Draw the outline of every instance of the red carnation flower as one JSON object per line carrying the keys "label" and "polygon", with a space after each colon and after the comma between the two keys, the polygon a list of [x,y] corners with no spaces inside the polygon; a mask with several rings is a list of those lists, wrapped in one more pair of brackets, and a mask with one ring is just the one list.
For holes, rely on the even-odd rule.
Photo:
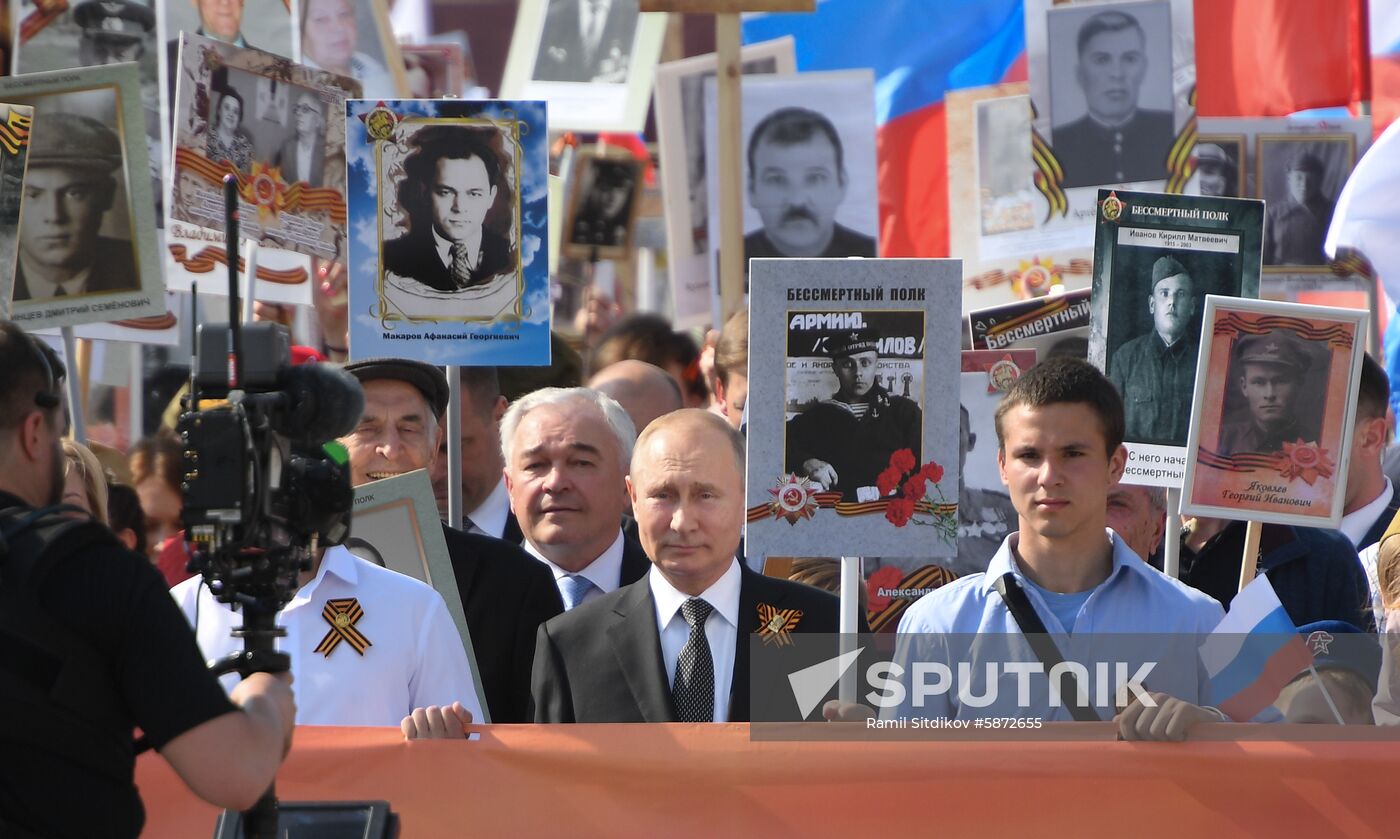
{"label": "red carnation flower", "polygon": [[933,460],[924,465],[919,473],[930,482],[937,484],[941,481],[944,475],[944,468]]}
{"label": "red carnation flower", "polygon": [[905,448],[896,451],[891,455],[890,462],[890,466],[898,469],[901,475],[912,470],[918,465],[911,449]]}
{"label": "red carnation flower", "polygon": [[903,494],[904,498],[916,501],[923,498],[925,494],[927,486],[927,481],[922,472],[914,474],[904,485],[903,490]]}
{"label": "red carnation flower", "polygon": [[915,509],[915,500],[906,498],[896,498],[887,502],[886,511],[886,519],[897,527],[904,527],[912,517]]}
{"label": "red carnation flower", "polygon": [[876,486],[882,496],[888,496],[896,490],[903,473],[893,467],[889,467],[877,476]]}

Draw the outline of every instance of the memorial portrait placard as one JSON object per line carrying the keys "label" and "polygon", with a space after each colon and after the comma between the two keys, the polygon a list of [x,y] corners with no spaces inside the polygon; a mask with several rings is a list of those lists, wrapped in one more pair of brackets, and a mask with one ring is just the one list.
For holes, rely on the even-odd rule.
{"label": "memorial portrait placard", "polygon": [[402,356],[440,364],[491,365],[540,365],[549,364],[551,304],[548,276],[548,136],[543,102],[446,100],[354,100],[346,105],[351,241],[349,310],[351,357]]}
{"label": "memorial portrait placard", "polygon": [[1105,372],[1123,396],[1128,459],[1123,478],[1125,483],[1180,488],[1185,472],[1185,448],[1190,419],[1201,333],[1202,303],[1208,294],[1248,298],[1258,297],[1265,206],[1258,200],[1100,190],[1088,359]]}
{"label": "memorial portrait placard", "polygon": [[1234,298],[1207,296],[1189,437],[1182,514],[1336,529],[1342,518],[1364,340],[1369,316],[1366,311]]}
{"label": "memorial portrait placard", "polygon": [[464,88],[466,62],[462,44],[456,43],[430,43],[426,44],[403,44],[399,47],[405,66],[409,98],[441,98],[451,96],[461,96]]}
{"label": "memorial portrait placard", "polygon": [[957,391],[957,369],[959,264],[952,260],[754,260],[750,315],[747,486],[749,507],[746,549],[751,556],[867,556],[932,558],[954,556],[957,546],[957,419],[954,402],[937,396]]}
{"label": "memorial portrait placard", "polygon": [[355,488],[347,549],[360,558],[426,583],[440,594],[458,631],[470,665],[477,695],[484,696],[478,667],[450,556],[442,530],[432,484],[426,469],[415,471],[368,483]]}
{"label": "memorial portrait placard", "polygon": [[[0,103],[0,277],[14,275],[18,242],[18,228],[34,109],[27,105]],[[5,293],[0,299],[0,318],[8,318],[10,309],[9,293]]]}
{"label": "memorial portrait placard", "polygon": [[1130,2],[1063,2],[1059,0],[1027,0],[1025,12],[1028,77],[1034,117],[1031,142],[1036,161],[1037,215],[1047,219],[1045,231],[1057,233],[1063,247],[1092,243],[1097,189],[1107,187],[1179,194],[1185,192],[1191,173],[1195,108],[1195,52],[1193,0],[1134,0]]}
{"label": "memorial portrait placard", "polygon": [[601,131],[641,131],[644,126],[666,27],[666,13],[641,13],[638,0],[609,0],[600,3],[587,0],[521,0],[499,95],[504,99],[536,99],[550,102],[550,130]]}
{"label": "memorial portrait placard", "polygon": [[156,227],[138,66],[128,63],[0,78],[0,101],[32,106],[34,112],[18,232],[17,256],[13,275],[0,280],[0,296],[11,301],[11,318],[28,330],[165,314],[164,284],[159,268]]}
{"label": "memorial portrait placard", "polygon": [[282,57],[182,32],[181,68],[175,109],[173,185],[169,215],[173,219],[217,231],[224,227],[223,177],[231,172],[237,178],[240,203],[240,236],[262,244],[328,260],[345,261],[346,211],[344,179],[345,127],[341,117],[346,99],[359,96],[358,81],[297,65]]}
{"label": "memorial portrait placard", "polygon": [[[661,64],[657,70],[654,104],[667,235],[667,271],[671,284],[675,326],[679,328],[701,327],[710,323],[709,229],[704,80],[715,76],[718,62],[714,53]],[[744,46],[741,51],[741,70],[744,75],[791,75],[797,71],[793,38],[787,37]]]}
{"label": "memorial portrait placard", "polygon": [[[744,159],[744,262],[754,258],[878,257],[878,204],[875,121],[874,76],[868,69],[778,76],[756,76],[744,80],[741,113]],[[719,171],[716,78],[705,79],[706,171]],[[718,235],[708,237],[713,310],[719,307]],[[709,178],[708,231],[720,230],[718,178]]]}
{"label": "memorial portrait placard", "polygon": [[306,67],[352,78],[360,82],[365,98],[390,98],[409,95],[405,68],[391,24],[386,0],[297,0],[300,41],[300,51],[295,58]]}
{"label": "memorial portrait placard", "polygon": [[631,257],[633,231],[642,196],[644,171],[643,162],[631,156],[596,152],[579,155],[575,162],[577,167],[564,228],[563,256],[595,262],[601,259],[627,260]]}

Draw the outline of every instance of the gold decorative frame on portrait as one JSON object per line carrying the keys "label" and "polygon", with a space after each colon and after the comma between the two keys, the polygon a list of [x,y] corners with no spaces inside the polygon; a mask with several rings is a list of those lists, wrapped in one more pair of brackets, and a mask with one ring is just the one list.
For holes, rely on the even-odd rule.
{"label": "gold decorative frame on portrait", "polygon": [[521,137],[530,127],[522,120],[514,119],[514,113],[506,112],[509,118],[495,119],[480,117],[433,117],[411,116],[398,119],[392,129],[391,137],[398,135],[401,126],[457,125],[462,126],[492,127],[511,139],[513,146],[513,189],[512,228],[515,234],[515,302],[512,314],[485,316],[431,316],[408,315],[398,312],[385,293],[385,273],[383,261],[384,223],[384,197],[382,189],[384,140],[375,142],[375,160],[374,183],[377,221],[376,234],[380,243],[375,285],[377,301],[370,315],[379,321],[385,330],[394,322],[431,323],[491,323],[499,321],[521,322],[526,318],[522,243],[521,192],[523,156]]}
{"label": "gold decorative frame on portrait", "polygon": [[[1250,197],[1251,191],[1247,189],[1247,177],[1252,171],[1247,162],[1248,153],[1248,139],[1246,135],[1237,133],[1231,134],[1206,134],[1197,134],[1197,150],[1202,143],[1207,143],[1231,147],[1235,154],[1237,178],[1236,189],[1237,194],[1227,197]],[[1194,167],[1199,173],[1199,161]]]}
{"label": "gold decorative frame on portrait", "polygon": [[[44,298],[21,301],[10,306],[10,316],[27,330],[166,315],[164,281],[159,262],[154,198],[152,193],[141,89],[137,65],[130,63],[0,77],[0,101],[34,106],[34,122],[30,150],[33,155],[35,138],[42,145],[44,141],[44,100],[102,91],[111,92],[115,132],[122,152],[121,172],[113,174],[125,199],[125,212],[133,269],[140,285],[136,288],[94,292],[63,298]],[[15,267],[8,277],[0,281],[0,296],[10,301],[18,268],[18,245]],[[24,207],[21,203],[19,225],[23,224]]]}
{"label": "gold decorative frame on portrait", "polygon": [[[171,198],[167,218],[216,230],[222,225],[222,177],[231,172],[236,173],[241,202],[246,202],[240,227],[240,237],[314,257],[344,259],[347,211],[343,170],[336,168],[345,158],[345,123],[335,115],[344,111],[344,100],[360,96],[360,82],[325,71],[308,68],[276,55],[181,32],[181,76],[177,87],[172,166],[170,170]],[[288,185],[271,159],[251,158],[245,173],[230,160],[211,160],[207,155],[208,141],[214,130],[214,80],[220,70],[276,81],[315,94],[323,101],[322,186],[313,187],[301,180]],[[176,184],[184,171],[194,175],[206,190],[218,190],[217,209],[198,214],[178,200]],[[320,225],[319,236],[298,231],[298,225]],[[200,113],[202,87],[205,112]]]}
{"label": "gold decorative frame on portrait", "polygon": [[[1334,204],[1348,175],[1356,165],[1356,137],[1349,133],[1283,134],[1260,134],[1256,135],[1256,142],[1253,171],[1255,178],[1254,197],[1264,198],[1266,148],[1277,147],[1289,143],[1323,144],[1330,143],[1344,145],[1347,150],[1346,171],[1338,181],[1337,195],[1332,198]],[[1285,275],[1334,274],[1329,264],[1309,265],[1270,265],[1266,262],[1262,268],[1263,274]]]}
{"label": "gold decorative frame on portrait", "polygon": [[[567,258],[594,262],[601,259],[624,261],[630,258],[644,185],[644,164],[625,151],[614,147],[598,147],[577,157],[564,226],[561,232],[561,254]],[[591,184],[595,166],[599,161],[619,165],[625,165],[632,170],[633,184],[625,225],[626,231],[621,244],[612,246],[598,246],[579,244],[572,241],[572,231],[580,211],[587,201],[588,196],[584,191],[584,183]]]}
{"label": "gold decorative frame on portrait", "polygon": [[[1195,390],[1187,444],[1181,514],[1277,523],[1309,527],[1338,528],[1342,515],[1356,411],[1356,400],[1369,313],[1361,310],[1206,295]],[[1297,439],[1277,452],[1219,452],[1233,382],[1234,342],[1243,335],[1270,333],[1275,330],[1289,331],[1327,360],[1325,393],[1302,393],[1298,398],[1322,406],[1316,440]]]}

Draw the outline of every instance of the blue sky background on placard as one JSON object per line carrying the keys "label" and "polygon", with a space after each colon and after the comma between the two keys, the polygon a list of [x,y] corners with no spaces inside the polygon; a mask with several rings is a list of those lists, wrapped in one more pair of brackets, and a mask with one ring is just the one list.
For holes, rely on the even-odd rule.
{"label": "blue sky background on placard", "polygon": [[521,121],[520,208],[521,221],[520,246],[524,276],[525,322],[518,324],[394,323],[393,334],[443,334],[518,333],[519,341],[433,340],[385,339],[385,330],[369,310],[375,299],[380,241],[378,231],[374,148],[360,118],[380,105],[379,100],[351,100],[347,102],[347,193],[350,233],[350,358],[357,359],[378,356],[410,357],[436,364],[483,365],[544,365],[550,362],[549,330],[551,309],[547,252],[548,137],[544,102],[529,101],[389,100],[382,104],[401,116],[514,118]]}

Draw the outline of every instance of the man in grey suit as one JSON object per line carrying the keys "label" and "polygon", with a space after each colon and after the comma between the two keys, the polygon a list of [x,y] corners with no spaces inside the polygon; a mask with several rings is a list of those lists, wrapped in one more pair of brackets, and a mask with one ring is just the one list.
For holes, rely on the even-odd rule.
{"label": "man in grey suit", "polygon": [[323,105],[314,93],[301,92],[294,108],[296,132],[284,142],[273,159],[273,164],[280,169],[283,180],[289,184],[303,182],[313,187],[322,187],[325,145]]}

